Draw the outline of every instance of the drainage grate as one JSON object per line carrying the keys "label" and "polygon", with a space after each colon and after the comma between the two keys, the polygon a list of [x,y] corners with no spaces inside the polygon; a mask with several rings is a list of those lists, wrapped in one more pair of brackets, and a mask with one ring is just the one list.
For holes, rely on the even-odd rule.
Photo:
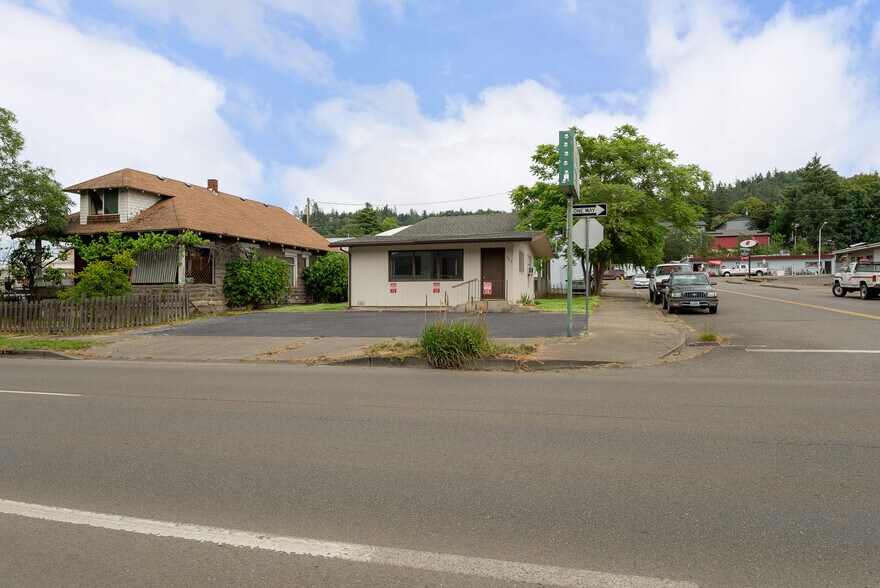
{"label": "drainage grate", "polygon": [[720,343],[716,341],[699,341],[695,342],[686,343],[688,347],[720,347]]}

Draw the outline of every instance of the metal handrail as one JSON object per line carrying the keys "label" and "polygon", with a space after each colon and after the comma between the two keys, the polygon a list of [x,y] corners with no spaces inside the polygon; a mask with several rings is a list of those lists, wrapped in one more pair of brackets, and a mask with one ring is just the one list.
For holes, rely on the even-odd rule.
{"label": "metal handrail", "polygon": [[479,278],[475,278],[452,286],[452,288],[456,288],[475,282],[479,280]]}

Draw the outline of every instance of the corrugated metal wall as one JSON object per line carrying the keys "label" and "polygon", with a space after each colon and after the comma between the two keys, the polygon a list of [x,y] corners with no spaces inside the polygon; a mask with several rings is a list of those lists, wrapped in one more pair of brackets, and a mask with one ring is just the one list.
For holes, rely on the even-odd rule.
{"label": "corrugated metal wall", "polygon": [[132,271],[131,284],[153,284],[176,283],[178,268],[178,248],[170,248],[160,252],[152,251],[141,252],[136,257],[137,265]]}

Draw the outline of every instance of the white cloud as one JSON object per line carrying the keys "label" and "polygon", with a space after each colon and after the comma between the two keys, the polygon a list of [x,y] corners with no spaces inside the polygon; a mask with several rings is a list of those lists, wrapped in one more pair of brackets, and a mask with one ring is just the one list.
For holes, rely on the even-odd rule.
{"label": "white cloud", "polygon": [[201,183],[207,177],[218,177],[224,190],[251,195],[260,184],[261,166],[245,149],[217,112],[224,104],[224,88],[203,73],[180,67],[157,55],[121,42],[85,35],[71,26],[35,11],[0,3],[0,53],[8,57],[0,61],[0,104],[16,113],[27,144],[26,155],[37,163],[55,168],[58,180],[67,185],[129,166],[179,179]]}
{"label": "white cloud", "polygon": [[54,16],[64,16],[69,10],[70,4],[70,0],[34,0],[33,2],[36,7]]}
{"label": "white cloud", "polygon": [[880,165],[878,103],[869,78],[858,69],[859,49],[848,30],[856,14],[845,10],[798,18],[785,8],[771,20],[756,27],[738,5],[727,2],[672,1],[655,4],[646,50],[655,82],[639,94],[613,92],[603,96],[570,98],[536,81],[486,89],[476,101],[452,98],[442,118],[430,118],[421,111],[414,89],[402,82],[353,90],[348,96],[322,102],[305,117],[312,130],[330,138],[326,155],[314,167],[292,166],[278,174],[287,193],[296,195],[290,204],[302,205],[306,196],[325,202],[396,204],[432,210],[455,208],[509,208],[507,196],[435,205],[417,204],[491,194],[534,181],[528,170],[536,144],[555,143],[557,130],[576,124],[590,134],[607,133],[622,123],[633,123],[652,140],[662,142],[679,153],[681,163],[695,163],[712,172],[717,181],[731,181],[771,169],[795,169],[804,165],[815,152],[845,175],[875,169]]}
{"label": "white cloud", "polygon": [[290,167],[280,176],[288,193],[298,194],[297,205],[306,195],[321,202],[396,204],[403,210],[477,208],[510,209],[509,197],[505,195],[462,202],[431,204],[425,203],[496,194],[533,181],[529,171],[530,158],[539,143],[555,143],[558,131],[574,124],[600,132],[608,132],[625,120],[612,114],[598,113],[576,119],[562,96],[534,81],[528,81],[515,85],[488,89],[474,102],[458,99],[450,102],[444,117],[438,120],[427,117],[419,109],[417,97],[410,86],[397,81],[381,87],[358,88],[348,97],[326,101],[309,114],[312,124],[332,135],[333,147],[319,165],[310,168]]}
{"label": "white cloud", "polygon": [[[190,0],[183,2],[176,0],[114,0],[120,5],[145,18],[163,23],[173,20],[179,20],[191,38],[202,45],[216,49],[229,56],[250,55],[278,69],[286,70],[313,80],[329,80],[332,63],[326,55],[314,49],[302,39],[288,34],[273,23],[271,11],[276,9],[286,15],[304,13],[333,29],[350,27],[339,20],[328,20],[329,15],[317,9],[318,2],[303,2],[304,8],[316,7],[313,11],[304,10],[295,11],[280,0],[253,2],[246,0],[232,0],[221,2],[210,0]],[[339,12],[344,15],[348,12],[344,9]]]}
{"label": "white cloud", "polygon": [[[191,38],[202,45],[217,49],[230,56],[249,55],[279,70],[285,70],[315,81],[328,82],[332,80],[332,60],[324,53],[316,49],[300,35],[290,33],[294,30],[313,27],[329,39],[344,45],[363,34],[359,11],[363,0],[223,0],[112,0],[118,5],[128,9],[145,18],[161,22],[177,20],[182,24]],[[401,18],[406,0],[373,0],[374,3],[387,9],[397,18]],[[293,21],[297,26],[288,26]],[[62,0],[40,0],[45,2]]]}
{"label": "white cloud", "polygon": [[869,84],[873,82],[858,69],[859,51],[847,33],[853,15],[843,10],[799,19],[785,8],[762,27],[746,34],[737,34],[741,14],[727,2],[666,4],[656,12],[647,53],[657,75],[657,82],[646,101],[643,130],[655,140],[662,140],[679,152],[683,160],[696,163],[711,171],[718,180],[729,181],[773,168],[790,169],[802,167],[815,152],[843,173],[872,170],[880,163],[875,145],[880,123],[877,114],[878,102]]}

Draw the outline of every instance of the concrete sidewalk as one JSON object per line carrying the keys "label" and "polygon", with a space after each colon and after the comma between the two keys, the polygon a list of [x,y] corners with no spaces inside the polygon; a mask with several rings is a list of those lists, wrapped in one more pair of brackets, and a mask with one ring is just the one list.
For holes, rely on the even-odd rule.
{"label": "concrete sidewalk", "polygon": [[[474,369],[556,369],[606,364],[632,365],[661,359],[684,346],[686,330],[675,320],[664,316],[630,289],[628,285],[615,282],[606,286],[601,303],[590,317],[590,334],[583,336],[583,310],[574,317],[574,337],[505,339],[497,340],[514,345],[525,343],[536,345],[538,350],[524,361],[506,360],[492,360],[475,365]],[[141,360],[194,362],[283,362],[313,364],[392,365],[425,366],[424,360],[392,360],[368,357],[366,348],[389,340],[382,337],[286,337],[164,336],[160,333],[136,332],[95,338],[108,344],[91,348],[88,355],[94,359]]]}

